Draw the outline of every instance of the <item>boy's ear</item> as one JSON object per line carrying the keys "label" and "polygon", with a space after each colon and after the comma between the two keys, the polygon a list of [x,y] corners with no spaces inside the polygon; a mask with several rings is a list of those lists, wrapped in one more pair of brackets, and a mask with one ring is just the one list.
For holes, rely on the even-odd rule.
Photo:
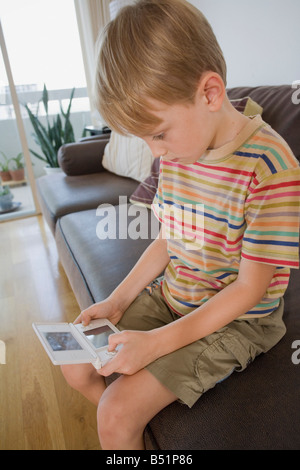
{"label": "boy's ear", "polygon": [[219,74],[212,72],[206,72],[201,78],[199,84],[198,91],[204,99],[206,104],[209,108],[210,111],[217,111],[221,108],[226,92],[225,86],[223,81]]}

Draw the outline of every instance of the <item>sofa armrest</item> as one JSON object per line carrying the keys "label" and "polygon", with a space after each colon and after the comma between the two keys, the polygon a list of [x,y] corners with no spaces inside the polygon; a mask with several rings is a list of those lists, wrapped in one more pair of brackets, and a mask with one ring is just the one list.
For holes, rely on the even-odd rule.
{"label": "sofa armrest", "polygon": [[109,140],[109,135],[98,139],[82,141],[63,145],[58,152],[58,162],[63,171],[69,176],[75,176],[94,173],[98,173],[104,170],[102,163],[102,159],[105,147]]}

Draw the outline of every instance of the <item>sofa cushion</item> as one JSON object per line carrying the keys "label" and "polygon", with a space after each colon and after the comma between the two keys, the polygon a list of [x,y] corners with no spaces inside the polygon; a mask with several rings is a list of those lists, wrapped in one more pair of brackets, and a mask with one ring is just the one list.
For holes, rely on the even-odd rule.
{"label": "sofa cushion", "polygon": [[69,177],[62,172],[57,174],[44,176],[37,179],[37,186],[39,199],[43,213],[53,233],[55,232],[55,226],[58,218],[66,214],[85,210],[95,208],[101,203],[119,204],[119,195],[130,197],[131,192],[135,190],[137,186],[137,182],[129,178],[121,177],[103,170],[102,172],[88,175],[75,176]]}
{"label": "sofa cushion", "polygon": [[[93,303],[105,299],[113,290],[127,275],[150,243],[158,235],[158,224],[154,215],[145,208],[138,208],[125,204],[117,207],[110,206],[108,211],[103,207],[102,215],[94,210],[78,212],[66,215],[59,219],[55,235],[59,256],[81,309],[85,309]],[[135,235],[130,228],[131,222],[133,229],[137,220],[143,225],[142,238],[130,239]],[[109,224],[113,227],[116,221],[116,238],[109,238],[105,239],[104,232]],[[124,233],[120,240],[119,225],[120,218],[124,228],[124,219],[128,221],[128,232]]]}
{"label": "sofa cushion", "polygon": [[122,176],[127,176],[140,182],[144,180],[150,173],[153,157],[149,147],[147,145],[142,139],[134,136],[122,136],[113,131],[111,135],[109,143],[105,148],[102,163],[103,167],[112,172]]}
{"label": "sofa cushion", "polygon": [[138,186],[130,198],[130,202],[134,204],[142,205],[148,208],[150,208],[155,195],[157,190],[160,170],[160,159],[156,158],[153,163],[151,168],[151,172],[149,176],[142,182]]}

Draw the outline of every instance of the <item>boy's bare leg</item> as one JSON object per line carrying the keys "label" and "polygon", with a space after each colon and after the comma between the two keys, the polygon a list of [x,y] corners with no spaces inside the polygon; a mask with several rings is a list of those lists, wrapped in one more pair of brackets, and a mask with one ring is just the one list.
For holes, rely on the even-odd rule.
{"label": "boy's bare leg", "polygon": [[96,369],[90,364],[80,364],[78,365],[65,365],[61,367],[62,372],[66,380],[72,388],[78,391],[84,396],[91,402],[97,406],[102,395],[106,388],[106,385],[103,377],[97,373]]}
{"label": "boy's bare leg", "polygon": [[102,449],[107,450],[137,450],[144,449],[143,433],[146,426],[151,419],[162,409],[177,399],[175,395],[165,387],[149,372],[144,369],[131,376],[121,376],[116,380],[104,391],[99,403],[97,417],[99,438]]}
{"label": "boy's bare leg", "polygon": [[61,366],[62,373],[70,386],[78,391],[90,401],[98,407],[97,417],[99,438],[102,449],[111,450],[135,450],[144,449],[143,433],[147,424],[159,411],[178,399],[175,395],[160,383],[151,373],[144,369],[131,376],[121,376],[106,388],[104,377],[100,376],[91,364],[84,364],[80,365],[67,365]]}

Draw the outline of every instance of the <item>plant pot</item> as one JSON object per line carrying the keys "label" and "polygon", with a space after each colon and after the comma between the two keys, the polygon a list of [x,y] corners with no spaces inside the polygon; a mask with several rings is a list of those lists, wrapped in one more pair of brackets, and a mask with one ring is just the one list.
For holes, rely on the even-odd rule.
{"label": "plant pot", "polygon": [[24,168],[19,168],[21,169],[11,170],[10,169],[10,174],[13,180],[15,181],[19,181],[24,180],[25,174]]}
{"label": "plant pot", "polygon": [[45,166],[44,169],[47,175],[53,175],[51,174],[61,173],[62,171],[63,170],[59,167],[55,167]]}
{"label": "plant pot", "polygon": [[10,171],[0,171],[0,175],[1,179],[3,182],[10,181],[12,179],[10,173]]}
{"label": "plant pot", "polygon": [[13,206],[13,201],[12,203],[13,197],[13,195],[11,194],[8,194],[0,196],[0,209],[4,211],[6,210],[10,210]]}

